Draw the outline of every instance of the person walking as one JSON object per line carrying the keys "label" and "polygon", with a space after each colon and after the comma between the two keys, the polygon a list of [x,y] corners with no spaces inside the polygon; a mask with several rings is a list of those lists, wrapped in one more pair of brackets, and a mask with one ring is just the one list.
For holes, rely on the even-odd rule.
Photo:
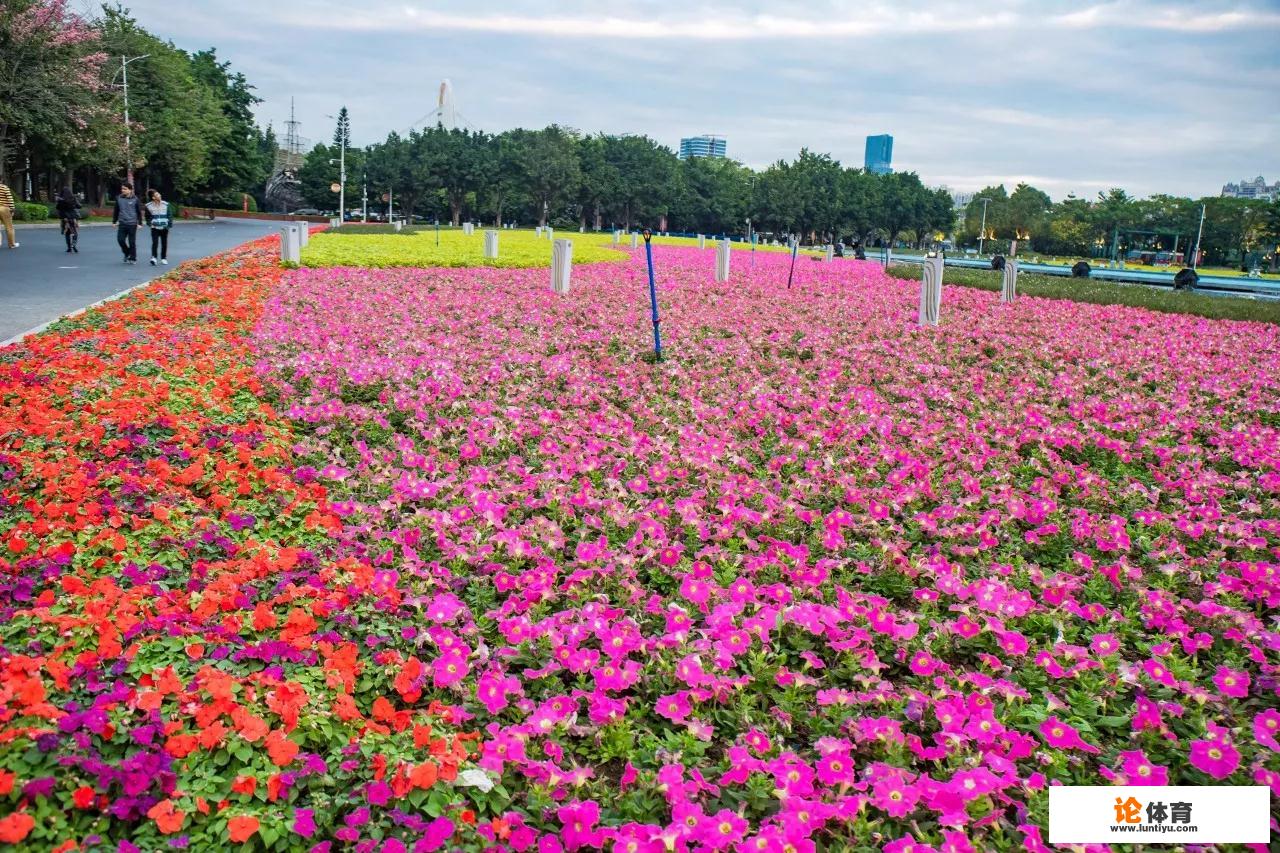
{"label": "person walking", "polygon": [[123,253],[125,263],[136,263],[136,241],[138,227],[143,218],[143,209],[140,201],[134,194],[132,183],[126,181],[121,184],[120,194],[116,197],[112,220],[117,226],[117,241]]}
{"label": "person walking", "polygon": [[79,201],[70,187],[64,187],[60,193],[56,203],[56,208],[62,227],[68,253],[78,253],[78,222],[81,215]]}
{"label": "person walking", "polygon": [[[151,189],[148,194],[149,200],[145,207],[146,221],[150,228],[151,241],[150,262],[152,266],[156,265],[158,256],[161,264],[168,265],[167,256],[168,239],[171,220],[169,204],[163,200],[159,191],[155,189]],[[159,248],[159,255],[157,256],[157,248]]]}
{"label": "person walking", "polygon": [[15,204],[13,193],[8,186],[0,181],[0,224],[4,229],[10,250],[20,247],[16,239],[13,223]]}

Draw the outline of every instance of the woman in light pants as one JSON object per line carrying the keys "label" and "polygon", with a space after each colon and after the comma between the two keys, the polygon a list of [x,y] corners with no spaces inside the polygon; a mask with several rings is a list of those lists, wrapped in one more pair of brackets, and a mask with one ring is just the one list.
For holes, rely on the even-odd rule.
{"label": "woman in light pants", "polygon": [[167,256],[167,247],[171,220],[168,203],[163,200],[159,191],[155,189],[151,189],[148,194],[149,200],[145,207],[146,222],[150,227],[151,241],[150,264],[155,266],[158,258],[162,264],[168,265]]}

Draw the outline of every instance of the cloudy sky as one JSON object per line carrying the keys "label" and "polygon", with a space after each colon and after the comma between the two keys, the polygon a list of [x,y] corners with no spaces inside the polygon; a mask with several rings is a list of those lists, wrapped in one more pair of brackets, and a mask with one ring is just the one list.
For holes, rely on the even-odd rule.
{"label": "cloudy sky", "polygon": [[802,145],[861,166],[865,135],[888,132],[895,137],[894,167],[918,172],[926,183],[965,192],[991,183],[1029,181],[1058,198],[1120,185],[1137,194],[1216,194],[1224,182],[1259,175],[1280,180],[1280,0],[1161,2],[1146,0],[1035,2],[1027,0],[876,2],[623,2],[351,0],[123,0],[148,29],[190,51],[212,46],[257,86],[259,118],[280,130],[295,97],[302,135],[317,139],[332,136],[330,114],[347,104],[355,144],[370,143],[418,124],[433,109],[440,80],[451,79],[460,116],[471,126],[489,131],[559,123],[590,132],[645,133],[674,148],[682,136],[708,132],[727,136],[729,155],[755,167],[795,155]]}

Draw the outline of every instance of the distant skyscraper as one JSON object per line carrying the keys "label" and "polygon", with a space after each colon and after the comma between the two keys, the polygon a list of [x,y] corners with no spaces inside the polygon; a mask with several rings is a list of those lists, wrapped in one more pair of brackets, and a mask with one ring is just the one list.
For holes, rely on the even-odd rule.
{"label": "distant skyscraper", "polygon": [[864,163],[866,171],[877,174],[886,174],[892,171],[892,161],[893,137],[888,134],[866,136],[865,156]]}
{"label": "distant skyscraper", "polygon": [[727,142],[724,137],[709,135],[703,135],[695,137],[682,138],[680,142],[679,159],[683,160],[692,157],[712,157],[723,158],[727,156]]}

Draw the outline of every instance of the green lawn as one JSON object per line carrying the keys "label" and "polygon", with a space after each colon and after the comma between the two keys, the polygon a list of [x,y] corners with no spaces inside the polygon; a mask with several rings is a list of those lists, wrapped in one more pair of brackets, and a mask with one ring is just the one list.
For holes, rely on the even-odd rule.
{"label": "green lawn", "polygon": [[[1261,300],[1235,296],[1213,296],[1191,292],[1091,279],[1071,278],[1021,272],[1018,277],[1019,295],[1069,300],[1097,304],[1119,304],[1168,313],[1189,314],[1215,319],[1246,320],[1280,324],[1280,300]],[[944,283],[998,292],[1001,288],[1001,273],[996,271],[953,267],[946,267],[944,274]],[[922,275],[920,266],[893,264],[888,274],[904,279],[918,281]]]}

